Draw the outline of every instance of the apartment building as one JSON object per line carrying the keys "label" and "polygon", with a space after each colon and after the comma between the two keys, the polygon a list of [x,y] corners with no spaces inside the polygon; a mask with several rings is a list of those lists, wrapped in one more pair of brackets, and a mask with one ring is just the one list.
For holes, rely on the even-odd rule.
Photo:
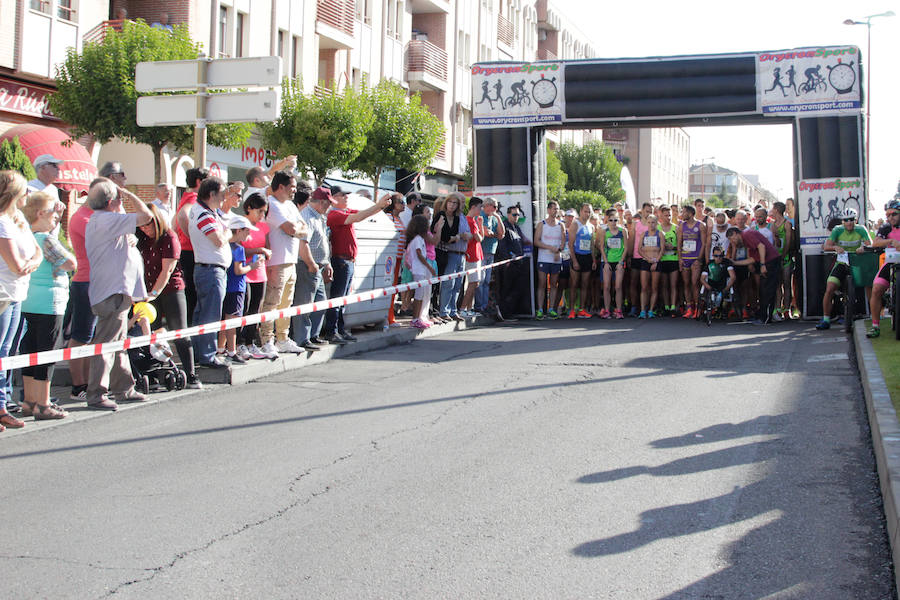
{"label": "apartment building", "polygon": [[643,129],[603,129],[603,141],[612,148],[619,160],[626,164],[633,180],[637,201],[641,203],[647,201],[662,201],[667,204],[681,204],[688,201],[690,157],[690,137],[682,128],[645,128]]}
{"label": "apartment building", "polygon": [[744,175],[713,163],[701,163],[703,164],[690,166],[690,189],[691,197],[707,199],[711,196],[720,194],[723,188],[728,195],[737,198],[730,203],[731,206],[756,206],[763,198],[763,194],[759,186],[758,175]]}
{"label": "apartment building", "polygon": [[[0,80],[0,135],[4,127],[3,99],[20,93],[21,86],[33,86],[22,92],[40,98],[52,93],[55,65],[63,60],[68,47],[80,48],[84,41],[101,39],[106,30],[121,28],[122,18],[187,25],[192,36],[209,56],[217,58],[269,55],[282,56],[285,76],[300,77],[305,92],[317,93],[389,79],[422,96],[423,101],[445,125],[445,141],[431,166],[433,173],[417,178],[408,173],[385,174],[384,186],[406,189],[415,178],[417,187],[430,194],[451,192],[465,169],[472,146],[472,64],[479,61],[524,61],[587,58],[597,55],[585,36],[548,0],[21,0],[0,0],[0,23],[16,23],[16,35],[0,38],[0,78],[14,79],[17,87]],[[240,179],[249,167],[271,165],[273,156],[255,136],[239,150],[209,148],[208,165],[227,179]],[[129,182],[148,190],[154,178],[149,148],[113,140],[93,154],[98,162],[115,158],[128,165]],[[193,157],[172,151],[164,156],[173,184],[183,185],[184,170],[193,166]],[[550,132],[548,144],[591,139],[594,134],[575,131]],[[39,110],[37,114],[11,116],[11,124],[23,119],[54,120]],[[29,44],[29,53],[20,51],[25,38]]]}

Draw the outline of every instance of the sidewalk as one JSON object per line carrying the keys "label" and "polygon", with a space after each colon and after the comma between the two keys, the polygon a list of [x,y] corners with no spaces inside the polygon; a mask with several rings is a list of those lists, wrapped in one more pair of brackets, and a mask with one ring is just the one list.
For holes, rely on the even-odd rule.
{"label": "sidewalk", "polygon": [[900,530],[900,448],[900,424],[870,339],[866,338],[863,319],[855,322],[853,335],[857,361],[863,388],[882,495],[888,534],[893,558],[895,577],[900,590]]}
{"label": "sidewalk", "polygon": [[[201,390],[192,390],[151,392],[146,402],[120,404],[117,412],[184,398],[197,394],[211,394],[224,386],[244,384],[258,379],[292,370],[320,364],[339,358],[410,342],[418,338],[427,338],[475,327],[481,327],[496,323],[492,318],[482,316],[435,326],[423,331],[408,326],[405,319],[402,326],[374,330],[364,329],[354,330],[353,334],[359,341],[342,346],[328,345],[317,352],[282,355],[276,360],[251,360],[245,365],[234,365],[227,369],[210,369],[198,368],[198,374],[205,388]],[[69,400],[70,386],[54,386],[50,395],[58,397],[60,406],[70,413],[65,419],[35,422],[32,417],[23,417],[26,424],[22,429],[8,429],[0,435],[0,443],[11,436],[24,435],[93,418],[108,417],[116,413],[88,409],[83,402]]]}

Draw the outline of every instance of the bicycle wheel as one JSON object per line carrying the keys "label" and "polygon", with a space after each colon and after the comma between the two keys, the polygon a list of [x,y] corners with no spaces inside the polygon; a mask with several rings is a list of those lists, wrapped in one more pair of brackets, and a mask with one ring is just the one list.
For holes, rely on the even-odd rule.
{"label": "bicycle wheel", "polygon": [[898,313],[900,313],[900,278],[898,278],[896,271],[896,266],[894,265],[891,269],[892,276],[891,279],[892,283],[891,288],[891,315],[892,323],[895,333],[895,339],[900,341],[900,322],[898,322]]}
{"label": "bicycle wheel", "polygon": [[853,279],[852,270],[845,278],[844,283],[846,290],[844,297],[844,331],[847,333],[851,333],[853,328],[853,321],[855,306],[855,287]]}

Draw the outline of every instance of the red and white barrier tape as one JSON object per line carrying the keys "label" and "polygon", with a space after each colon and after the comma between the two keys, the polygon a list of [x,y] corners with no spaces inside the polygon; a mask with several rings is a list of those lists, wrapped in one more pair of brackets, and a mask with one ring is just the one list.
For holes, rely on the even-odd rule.
{"label": "red and white barrier tape", "polygon": [[371,300],[422,287],[427,283],[433,284],[462,277],[468,274],[486,270],[525,258],[521,256],[477,268],[404,284],[397,285],[301,305],[200,325],[178,330],[160,332],[113,342],[101,343],[0,358],[0,370],[7,370],[52,363],[60,361],[82,358],[134,348],[144,347],[159,341],[165,341],[222,331],[268,321],[292,317]]}

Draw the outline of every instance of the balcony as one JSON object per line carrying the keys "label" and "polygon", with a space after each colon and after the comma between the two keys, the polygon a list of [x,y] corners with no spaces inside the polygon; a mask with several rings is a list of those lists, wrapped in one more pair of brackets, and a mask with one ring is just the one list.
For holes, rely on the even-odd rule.
{"label": "balcony", "polygon": [[537,59],[540,61],[554,61],[558,60],[557,55],[553,52],[547,49],[538,49],[537,54]]}
{"label": "balcony", "polygon": [[412,40],[407,44],[406,53],[406,78],[412,91],[434,91],[445,92],[449,90],[448,79],[447,53],[441,48],[426,40]]}
{"label": "balcony", "polygon": [[411,0],[408,4],[411,14],[444,13],[450,13],[450,2],[447,0]]}
{"label": "balcony", "polygon": [[497,14],[498,24],[498,41],[506,45],[507,47],[512,48],[514,44],[515,34],[515,30],[512,22],[502,15]]}
{"label": "balcony", "polygon": [[351,49],[355,47],[354,29],[355,15],[355,5],[354,0],[317,0],[317,11],[315,31],[320,37],[320,48]]}
{"label": "balcony", "polygon": [[118,32],[122,31],[125,20],[120,19],[103,21],[88,31],[83,37],[83,43],[102,43],[106,36],[108,31],[113,30]]}

